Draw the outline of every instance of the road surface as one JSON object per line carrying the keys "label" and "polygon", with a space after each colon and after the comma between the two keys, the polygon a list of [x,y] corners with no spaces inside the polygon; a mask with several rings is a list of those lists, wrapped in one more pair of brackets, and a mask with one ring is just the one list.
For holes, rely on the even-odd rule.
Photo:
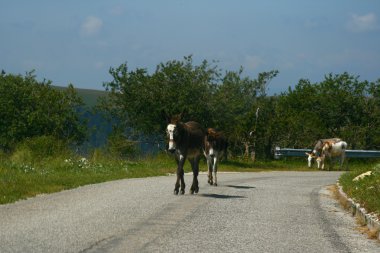
{"label": "road surface", "polygon": [[48,195],[43,195],[13,204],[0,206],[0,252],[159,252],[308,252],[328,253],[345,252],[380,252],[380,243],[369,240],[357,230],[354,220],[346,211],[342,210],[326,189],[326,186],[334,184],[339,176],[340,172],[263,172],[259,173],[220,173],[218,179],[219,187],[207,186],[207,175],[200,175],[200,192],[196,195],[188,194],[191,183],[192,175],[185,175],[187,186],[185,195],[173,195],[175,176],[122,180],[87,186]]}

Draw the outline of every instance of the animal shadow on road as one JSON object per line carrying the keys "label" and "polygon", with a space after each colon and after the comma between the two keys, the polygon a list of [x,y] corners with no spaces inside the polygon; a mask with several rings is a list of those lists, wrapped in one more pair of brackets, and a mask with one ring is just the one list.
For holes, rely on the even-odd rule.
{"label": "animal shadow on road", "polygon": [[216,194],[200,194],[200,196],[204,197],[220,199],[234,199],[247,198],[244,196],[232,195]]}
{"label": "animal shadow on road", "polygon": [[257,187],[251,186],[245,186],[231,185],[225,185],[228,187],[239,189],[254,189]]}

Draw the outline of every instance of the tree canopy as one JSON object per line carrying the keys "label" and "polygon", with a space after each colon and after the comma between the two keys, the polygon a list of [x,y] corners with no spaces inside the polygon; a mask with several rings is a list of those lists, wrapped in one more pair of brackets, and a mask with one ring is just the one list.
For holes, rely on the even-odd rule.
{"label": "tree canopy", "polygon": [[[235,155],[247,155],[254,150],[257,157],[271,158],[274,146],[297,148],[311,148],[316,139],[336,137],[344,139],[349,145],[349,149],[380,149],[380,79],[371,82],[345,72],[340,74],[328,73],[320,83],[313,83],[306,79],[301,79],[295,86],[280,94],[269,96],[267,92],[268,85],[280,72],[276,70],[258,73],[255,78],[245,74],[243,67],[236,71],[223,71],[213,62],[203,61],[196,65],[190,55],[180,60],[174,60],[158,64],[154,72],[150,74],[145,68],[129,69],[127,63],[110,68],[109,72],[113,80],[103,84],[108,93],[100,102],[98,107],[113,123],[113,131],[109,142],[122,153],[129,152],[136,141],[147,139],[160,142],[164,139],[166,121],[162,116],[163,112],[172,115],[185,112],[183,121],[193,120],[199,122],[204,127],[212,127],[223,131],[229,140],[230,151]],[[16,143],[30,137],[48,135],[72,143],[81,143],[85,138],[88,130],[81,117],[83,103],[76,93],[72,85],[62,91],[52,88],[50,81],[37,82],[31,71],[24,76],[7,74],[2,72],[0,76],[0,148],[9,149]]]}
{"label": "tree canopy", "polygon": [[158,65],[154,73],[150,74],[144,69],[129,71],[126,62],[117,68],[111,68],[110,72],[114,80],[104,84],[107,90],[111,91],[107,99],[103,101],[102,108],[113,117],[118,119],[117,126],[123,128],[130,127],[146,135],[163,136],[165,123],[161,116],[162,111],[172,114],[187,111],[185,120],[196,120],[206,127],[215,127],[225,132],[229,139],[233,153],[247,153],[248,148],[254,149],[259,156],[270,157],[274,146],[301,148],[311,147],[318,138],[339,137],[345,139],[352,148],[373,149],[380,148],[380,124],[379,80],[375,82],[360,81],[358,77],[346,73],[338,74],[327,74],[321,83],[312,83],[306,79],[302,79],[293,87],[279,95],[268,96],[266,92],[269,82],[280,73],[276,70],[258,73],[256,79],[243,75],[243,69],[222,72],[217,66],[204,61],[199,65],[195,65],[190,55],[181,61],[169,61]]}
{"label": "tree canopy", "polygon": [[325,76],[325,80],[319,83],[312,84],[309,80],[300,80],[294,89],[289,88],[288,92],[281,94],[278,98],[276,106],[276,122],[279,132],[277,136],[277,142],[283,146],[302,147],[306,147],[319,138],[334,137],[339,137],[345,139],[351,148],[370,149],[375,149],[380,147],[379,136],[380,136],[379,117],[379,91],[380,80],[371,83],[367,81],[359,81],[359,77],[353,76],[345,72],[342,74],[329,74]]}
{"label": "tree canopy", "polygon": [[83,104],[80,98],[77,96],[73,86],[71,84],[65,91],[60,91],[52,87],[50,81],[38,82],[32,72],[27,73],[26,76],[6,74],[3,70],[0,77],[0,148],[5,149],[10,149],[15,144],[27,138],[31,137],[47,135],[52,136],[70,143],[80,143],[86,138],[86,125],[80,118],[79,109]]}

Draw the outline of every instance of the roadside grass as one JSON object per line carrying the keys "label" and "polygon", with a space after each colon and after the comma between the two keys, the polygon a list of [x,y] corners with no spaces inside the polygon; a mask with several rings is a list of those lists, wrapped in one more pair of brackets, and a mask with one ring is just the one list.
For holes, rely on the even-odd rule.
{"label": "roadside grass", "polygon": [[95,162],[92,158],[85,158],[77,156],[72,156],[68,158],[64,156],[43,159],[37,162],[23,161],[19,161],[15,162],[12,158],[2,158],[0,162],[0,204],[9,203],[44,193],[50,193],[73,188],[85,185],[126,178],[130,178],[154,176],[164,175],[170,172],[170,166],[166,166],[167,162],[163,161],[159,158],[154,159],[150,158],[143,160],[128,161],[119,159],[104,158]]}
{"label": "roadside grass", "polygon": [[[380,163],[378,162],[374,164],[362,166],[358,166],[354,169],[349,172],[344,174],[340,177],[339,181],[342,186],[345,193],[356,202],[360,204],[363,207],[369,212],[376,212],[380,219]],[[372,175],[364,177],[363,179],[357,181],[353,181],[354,178],[359,175],[370,170],[372,171]]]}
{"label": "roadside grass", "polygon": [[[96,150],[86,158],[74,154],[67,150],[58,148],[53,152],[46,154],[44,149],[39,151],[27,145],[17,150],[12,154],[5,154],[0,152],[0,204],[11,203],[21,199],[25,199],[39,194],[50,193],[70,189],[89,184],[93,184],[108,181],[129,178],[136,178],[158,176],[162,176],[176,173],[176,164],[172,155],[162,153],[154,156],[130,159],[127,160],[114,157],[102,151]],[[230,159],[219,164],[219,171],[244,172],[275,171],[317,171],[316,167],[309,169],[306,164],[306,160],[302,158],[288,158],[290,159],[262,161],[258,160],[254,162],[242,159]],[[205,158],[200,161],[200,170],[205,172],[207,169]],[[190,164],[186,161],[185,166],[185,172],[191,172]]]}

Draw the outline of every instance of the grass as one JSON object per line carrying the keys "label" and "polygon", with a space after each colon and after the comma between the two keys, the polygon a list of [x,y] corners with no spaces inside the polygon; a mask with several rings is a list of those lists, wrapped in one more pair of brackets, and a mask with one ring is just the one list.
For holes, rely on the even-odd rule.
{"label": "grass", "polygon": [[50,158],[37,162],[15,162],[11,158],[1,159],[0,166],[0,204],[9,203],[37,195],[43,193],[50,193],[78,187],[83,185],[103,182],[117,179],[141,177],[164,175],[172,171],[168,163],[167,159],[157,158],[149,158],[143,161],[142,160],[130,161],[106,158],[100,161],[96,161],[76,156],[68,158],[60,156],[58,157]]}
{"label": "grass", "polygon": [[[339,181],[343,188],[343,190],[349,197],[353,199],[357,202],[369,212],[374,212],[380,215],[380,163],[369,166],[359,166],[349,172],[344,174],[340,177]],[[363,179],[356,181],[352,181],[355,177],[369,170],[373,171],[372,175],[364,177]]]}

